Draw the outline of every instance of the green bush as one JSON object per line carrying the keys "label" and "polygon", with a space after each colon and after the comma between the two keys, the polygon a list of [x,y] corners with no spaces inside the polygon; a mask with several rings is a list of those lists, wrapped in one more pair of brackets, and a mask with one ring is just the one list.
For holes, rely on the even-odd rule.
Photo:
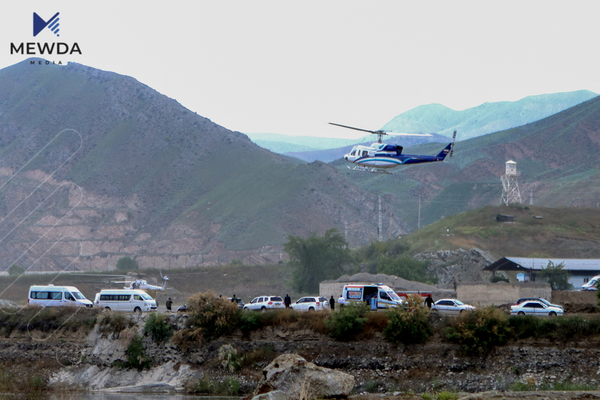
{"label": "green bush", "polygon": [[145,354],[144,349],[142,338],[137,334],[131,341],[126,350],[127,361],[130,368],[136,368],[140,371],[146,368],[150,368],[150,361],[149,357]]}
{"label": "green bush", "polygon": [[522,339],[530,337],[551,339],[552,340],[565,342],[572,339],[586,336],[600,334],[600,320],[585,320],[578,316],[569,317],[544,319],[533,316],[514,316],[509,319],[509,324],[516,339]]}
{"label": "green bush", "polygon": [[130,271],[134,271],[139,269],[139,266],[136,260],[131,258],[132,257],[122,257],[117,261],[116,265],[116,269],[119,271],[123,271],[125,272]]}
{"label": "green bush", "polygon": [[18,276],[23,275],[26,271],[27,270],[23,267],[19,266],[15,264],[12,264],[9,268],[8,270],[9,276]]}
{"label": "green bush", "polygon": [[240,385],[238,380],[233,378],[224,379],[223,381],[211,380],[209,377],[205,376],[197,382],[198,383],[191,388],[191,393],[202,394],[206,394],[216,396],[237,396],[240,392]]}
{"label": "green bush", "polygon": [[351,303],[342,308],[339,313],[333,313],[332,317],[325,320],[330,336],[339,341],[348,341],[354,339],[358,334],[363,332],[365,323],[368,319],[363,316],[369,311],[369,307],[365,303],[361,302],[359,303]]}
{"label": "green bush", "polygon": [[262,327],[262,322],[260,317],[261,313],[249,312],[243,312],[240,318],[239,327],[244,337],[248,337],[251,331],[257,330]]}
{"label": "green bush", "polygon": [[399,343],[410,344],[416,344],[425,343],[432,334],[432,330],[428,320],[428,314],[430,313],[421,306],[409,311],[399,308],[393,309],[387,312],[389,323],[383,332],[384,338],[394,345]]}
{"label": "green bush", "polygon": [[155,313],[151,313],[148,317],[145,323],[144,329],[144,333],[151,336],[154,341],[158,343],[162,343],[168,339],[173,335],[173,328],[170,322],[169,317],[163,314]]}
{"label": "green bush", "polygon": [[511,330],[506,315],[501,311],[491,306],[486,308],[464,313],[458,318],[454,325],[446,328],[446,337],[450,340],[461,345],[462,352],[467,355],[478,356],[486,356],[497,346],[505,345],[511,336]]}

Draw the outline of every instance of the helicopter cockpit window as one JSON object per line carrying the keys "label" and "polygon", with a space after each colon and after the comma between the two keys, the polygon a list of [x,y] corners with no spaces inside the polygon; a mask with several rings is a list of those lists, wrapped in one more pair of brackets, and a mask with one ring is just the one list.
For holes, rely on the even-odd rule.
{"label": "helicopter cockpit window", "polygon": [[364,150],[363,149],[362,155],[363,157],[368,155],[368,151]]}
{"label": "helicopter cockpit window", "polygon": [[354,156],[356,151],[354,148],[351,153],[352,156]]}

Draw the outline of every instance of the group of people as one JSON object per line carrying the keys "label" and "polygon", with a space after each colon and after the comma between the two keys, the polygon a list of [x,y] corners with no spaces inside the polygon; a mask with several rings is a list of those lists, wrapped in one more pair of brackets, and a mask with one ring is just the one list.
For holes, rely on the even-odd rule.
{"label": "group of people", "polygon": [[[430,310],[434,302],[430,293],[424,300],[424,303]],[[287,293],[284,299],[285,309],[290,308],[291,304],[291,297]],[[366,303],[371,305],[372,308],[377,309],[377,301],[376,297],[373,297]],[[333,294],[329,300],[330,309],[333,311],[335,310],[335,300]],[[172,312],[171,308],[172,306],[172,300],[170,296],[166,302],[166,308],[168,312]],[[346,301],[342,295],[338,300],[338,303],[342,309],[346,302]],[[230,301],[234,302],[237,300],[235,293]]]}

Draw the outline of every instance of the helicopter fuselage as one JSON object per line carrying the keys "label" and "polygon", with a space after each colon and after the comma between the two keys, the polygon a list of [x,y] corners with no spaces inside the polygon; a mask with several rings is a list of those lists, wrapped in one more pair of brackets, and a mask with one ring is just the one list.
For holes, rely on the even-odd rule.
{"label": "helicopter fuselage", "polygon": [[438,155],[414,155],[402,154],[403,147],[399,146],[376,142],[369,146],[355,146],[349,153],[344,156],[344,159],[361,167],[381,169],[387,169],[396,167],[407,164],[426,163],[443,161],[450,151],[452,143],[447,145]]}

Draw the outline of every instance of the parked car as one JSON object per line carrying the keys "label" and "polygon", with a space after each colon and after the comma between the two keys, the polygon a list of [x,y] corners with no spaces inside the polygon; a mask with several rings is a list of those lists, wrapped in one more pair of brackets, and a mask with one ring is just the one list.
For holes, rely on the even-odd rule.
{"label": "parked car", "polygon": [[563,309],[551,306],[549,306],[543,302],[536,300],[530,300],[524,302],[520,304],[511,306],[511,315],[523,315],[546,316],[562,316],[564,313]]}
{"label": "parked car", "polygon": [[581,290],[584,291],[593,291],[598,290],[598,289],[597,285],[600,280],[600,275],[596,276],[595,276],[588,281],[587,283],[583,284]]}
{"label": "parked car", "polygon": [[285,308],[283,300],[280,296],[260,296],[255,298],[249,303],[248,303],[243,306],[243,310],[265,311],[268,309],[281,309]]}
{"label": "parked car", "polygon": [[454,299],[441,299],[432,304],[431,310],[440,314],[457,315],[463,312],[475,310],[475,307],[467,304],[462,303],[460,300]]}
{"label": "parked car", "polygon": [[553,304],[549,302],[545,299],[541,298],[521,298],[514,304],[517,305],[518,305],[526,301],[539,301],[547,305],[547,306],[556,307],[564,310],[565,309],[561,306],[557,304]]}
{"label": "parked car", "polygon": [[233,302],[234,300],[237,304],[239,309],[243,309],[245,304],[242,300],[241,298],[237,298],[236,296],[235,300],[232,298],[228,298],[228,300]]}
{"label": "parked car", "polygon": [[330,308],[328,300],[324,297],[313,297],[309,296],[307,297],[303,297],[299,299],[294,303],[291,304],[291,308],[297,311],[319,311]]}

